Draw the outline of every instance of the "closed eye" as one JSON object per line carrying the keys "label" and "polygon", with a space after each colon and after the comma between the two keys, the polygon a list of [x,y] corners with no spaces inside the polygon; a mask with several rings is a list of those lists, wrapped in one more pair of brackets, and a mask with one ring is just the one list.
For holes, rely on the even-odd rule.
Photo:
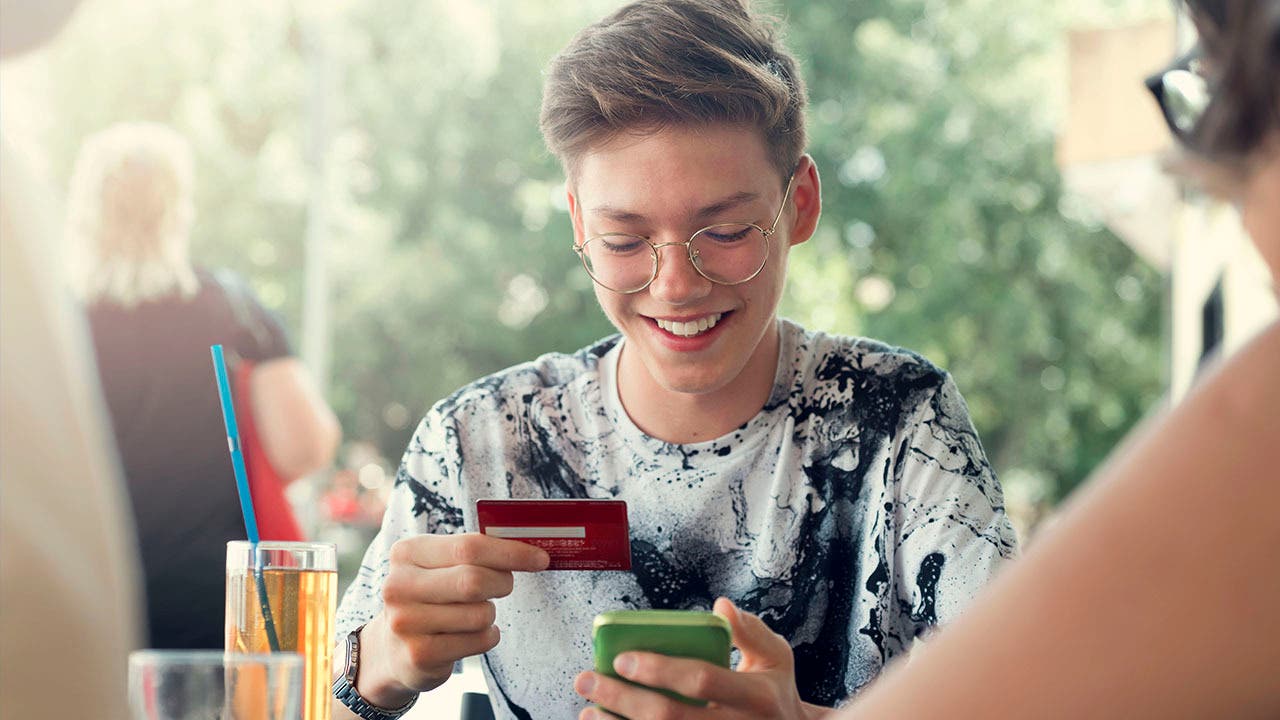
{"label": "closed eye", "polygon": [[731,226],[715,226],[703,232],[704,236],[720,244],[729,244],[743,240],[755,229],[749,225],[733,225]]}
{"label": "closed eye", "polygon": [[617,255],[624,255],[633,254],[641,251],[648,243],[639,237],[631,236],[607,236],[596,238],[595,242],[598,242],[603,250],[610,254]]}

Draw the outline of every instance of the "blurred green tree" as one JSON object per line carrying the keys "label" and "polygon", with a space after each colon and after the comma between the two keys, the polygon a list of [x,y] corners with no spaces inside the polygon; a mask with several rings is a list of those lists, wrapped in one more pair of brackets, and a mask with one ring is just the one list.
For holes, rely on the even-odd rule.
{"label": "blurred green tree", "polygon": [[[65,178],[82,136],[118,119],[161,119],[188,133],[197,151],[199,200],[194,254],[204,262],[241,270],[293,329],[300,327],[307,181],[308,32],[324,38],[340,75],[334,109],[331,263],[332,400],[350,439],[372,441],[393,463],[427,406],[471,379],[552,350],[571,351],[611,331],[573,254],[559,167],[543,149],[537,128],[542,66],[577,30],[619,3],[613,0],[580,3],[423,0],[376,0],[321,10],[307,4],[171,2],[153,6],[103,0],[88,4],[47,57],[50,114],[45,128],[54,177]],[[915,349],[954,373],[996,467],[1007,480],[1054,499],[1078,483],[1158,396],[1162,382],[1162,280],[1064,191],[1052,157],[1053,88],[1063,24],[1074,17],[1107,17],[1152,5],[1151,0],[1095,0],[1064,10],[1025,0],[997,3],[992,0],[806,0],[776,5],[811,88],[811,151],[823,173],[825,210],[819,234],[795,250],[784,312],[814,329],[863,334]]]}
{"label": "blurred green tree", "polygon": [[823,233],[812,247],[794,253],[786,310],[814,326],[868,335],[915,349],[954,373],[993,463],[1009,483],[1054,501],[1080,482],[1159,396],[1163,377],[1163,278],[1088,214],[1088,207],[1065,193],[1053,157],[1054,102],[1064,98],[1048,60],[1061,50],[1062,28],[1072,18],[1041,3],[898,1],[877,3],[790,3],[788,17],[792,47],[804,61],[812,95],[812,153],[825,171]]}

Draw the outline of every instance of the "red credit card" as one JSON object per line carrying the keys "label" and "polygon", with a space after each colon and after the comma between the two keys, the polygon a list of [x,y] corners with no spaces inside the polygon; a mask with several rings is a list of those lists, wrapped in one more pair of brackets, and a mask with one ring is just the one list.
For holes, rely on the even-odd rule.
{"label": "red credit card", "polygon": [[626,502],[617,500],[591,500],[569,499],[560,500],[519,499],[515,500],[477,500],[477,513],[480,532],[490,536],[521,541],[544,549],[551,556],[549,570],[630,570],[631,562]]}

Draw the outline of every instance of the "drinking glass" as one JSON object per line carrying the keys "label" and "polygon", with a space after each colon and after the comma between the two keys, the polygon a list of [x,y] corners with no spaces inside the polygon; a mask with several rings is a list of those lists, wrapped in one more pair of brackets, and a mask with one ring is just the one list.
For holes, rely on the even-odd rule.
{"label": "drinking glass", "polygon": [[[330,691],[337,578],[335,545],[328,543],[262,541],[255,546],[247,541],[231,541],[227,548],[226,583],[225,645],[227,652],[260,653],[276,649],[301,653],[304,663],[303,707],[305,720],[329,720],[331,709]],[[273,631],[277,648],[272,648],[271,635]]]}
{"label": "drinking glass", "polygon": [[303,660],[297,653],[257,654],[238,654],[212,650],[140,650],[130,654],[128,662],[128,695],[132,720],[302,720]]}

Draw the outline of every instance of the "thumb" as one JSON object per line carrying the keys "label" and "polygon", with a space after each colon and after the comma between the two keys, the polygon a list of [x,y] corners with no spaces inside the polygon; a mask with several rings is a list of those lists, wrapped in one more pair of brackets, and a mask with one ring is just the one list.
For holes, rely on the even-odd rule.
{"label": "thumb", "polygon": [[714,612],[725,618],[730,624],[733,644],[741,651],[742,660],[737,669],[744,672],[757,672],[785,668],[790,669],[793,661],[791,648],[785,639],[771,630],[758,616],[738,609],[729,599],[721,597],[715,603]]}

